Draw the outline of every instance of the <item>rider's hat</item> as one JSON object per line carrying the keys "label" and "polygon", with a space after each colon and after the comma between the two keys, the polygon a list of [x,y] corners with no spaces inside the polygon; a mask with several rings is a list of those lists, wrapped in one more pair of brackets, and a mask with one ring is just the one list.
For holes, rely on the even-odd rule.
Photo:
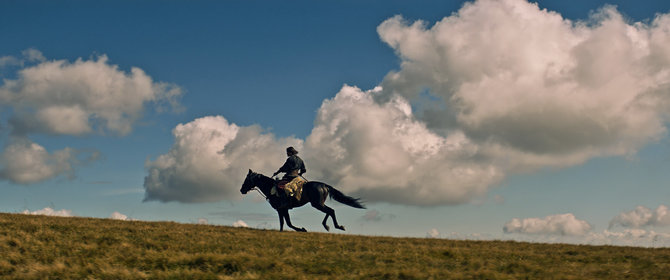
{"label": "rider's hat", "polygon": [[291,146],[290,148],[289,146],[286,150],[287,153],[291,155],[299,154],[298,153],[298,152],[295,148]]}

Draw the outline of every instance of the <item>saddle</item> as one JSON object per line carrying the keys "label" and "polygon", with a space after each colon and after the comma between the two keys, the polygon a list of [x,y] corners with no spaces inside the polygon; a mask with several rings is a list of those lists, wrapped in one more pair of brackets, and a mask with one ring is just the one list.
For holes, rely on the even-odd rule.
{"label": "saddle", "polygon": [[276,187],[272,189],[271,194],[273,195],[277,194],[278,195],[277,191],[284,191],[288,197],[295,197],[296,200],[300,201],[301,199],[303,185],[308,181],[303,178],[299,176],[290,180],[281,180],[277,181]]}

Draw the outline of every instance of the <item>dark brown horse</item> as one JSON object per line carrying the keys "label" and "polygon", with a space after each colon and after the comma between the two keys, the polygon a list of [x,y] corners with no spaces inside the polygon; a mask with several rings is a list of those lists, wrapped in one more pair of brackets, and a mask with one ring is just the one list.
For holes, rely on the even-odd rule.
{"label": "dark brown horse", "polygon": [[300,202],[293,198],[289,198],[290,202],[286,205],[282,205],[280,198],[275,195],[271,195],[272,188],[276,186],[276,181],[269,177],[249,170],[245,180],[240,190],[242,194],[247,194],[252,188],[257,187],[262,192],[272,207],[278,212],[280,223],[280,231],[283,231],[284,220],[289,227],[297,231],[307,232],[304,228],[297,228],[292,225],[288,211],[290,209],[303,206],[309,202],[315,208],[327,214],[322,223],[325,229],[329,231],[329,226],[325,223],[330,215],[336,229],[345,230],[344,226],[339,225],[335,216],[335,213],[333,209],[325,205],[325,201],[328,196],[337,201],[350,206],[357,208],[365,209],[358,199],[347,196],[334,188],[324,183],[313,181],[305,183]]}

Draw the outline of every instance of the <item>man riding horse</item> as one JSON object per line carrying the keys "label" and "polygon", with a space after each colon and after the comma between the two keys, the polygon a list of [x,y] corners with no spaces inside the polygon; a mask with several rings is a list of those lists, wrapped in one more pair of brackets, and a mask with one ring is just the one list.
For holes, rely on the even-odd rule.
{"label": "man riding horse", "polygon": [[271,176],[274,177],[281,172],[285,173],[278,185],[279,189],[278,192],[282,202],[282,206],[287,206],[289,203],[287,193],[291,196],[295,196],[297,200],[300,200],[302,190],[302,186],[306,181],[301,177],[306,171],[305,165],[302,159],[297,155],[298,151],[292,147],[287,147],[286,152],[288,157],[285,163]]}

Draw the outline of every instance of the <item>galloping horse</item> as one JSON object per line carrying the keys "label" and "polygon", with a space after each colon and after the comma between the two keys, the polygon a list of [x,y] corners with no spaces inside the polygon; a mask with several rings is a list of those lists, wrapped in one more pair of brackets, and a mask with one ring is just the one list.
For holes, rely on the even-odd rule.
{"label": "galloping horse", "polygon": [[344,226],[339,225],[336,219],[334,210],[324,204],[327,197],[329,196],[333,199],[339,202],[356,208],[365,209],[358,199],[347,196],[342,193],[331,186],[321,182],[312,181],[305,183],[300,201],[297,201],[293,198],[289,198],[290,202],[286,207],[281,207],[281,202],[279,197],[271,194],[271,190],[276,184],[275,180],[267,176],[249,170],[240,192],[245,194],[256,186],[262,192],[269,202],[272,207],[278,212],[280,224],[280,231],[283,231],[284,219],[289,227],[297,231],[306,232],[305,228],[297,228],[292,225],[288,211],[290,209],[302,206],[309,202],[315,208],[327,214],[322,223],[324,227],[328,232],[330,228],[326,223],[329,216],[331,216],[336,229],[345,230]]}

